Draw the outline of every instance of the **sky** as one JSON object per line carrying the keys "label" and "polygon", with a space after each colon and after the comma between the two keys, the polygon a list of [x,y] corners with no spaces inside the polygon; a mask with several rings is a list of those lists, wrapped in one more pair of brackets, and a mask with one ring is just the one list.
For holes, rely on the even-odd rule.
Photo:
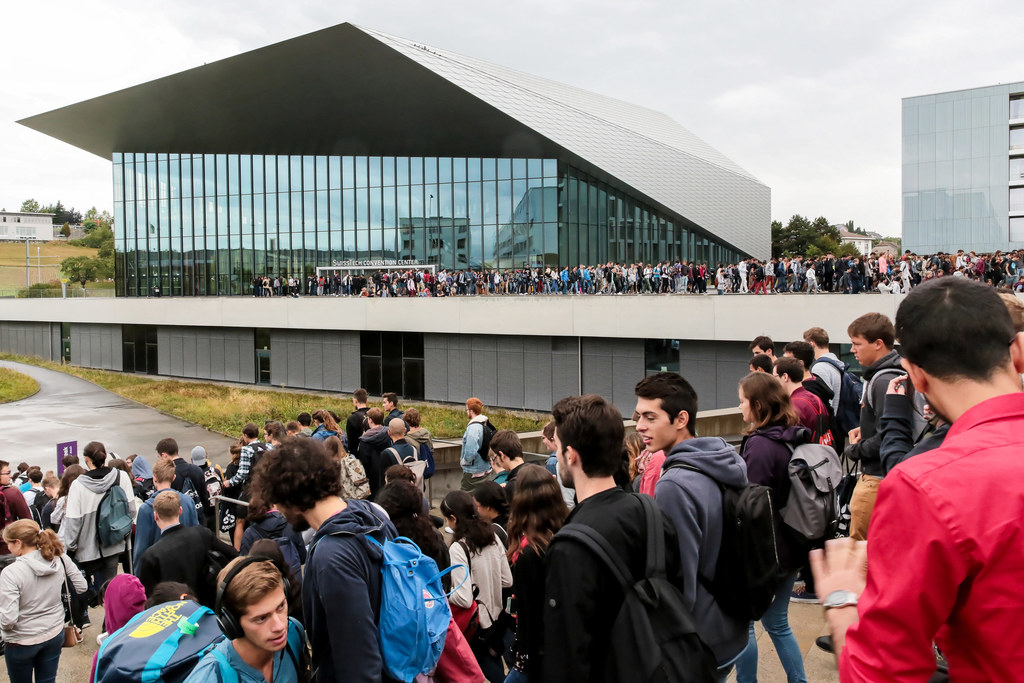
{"label": "sky", "polygon": [[0,24],[6,27],[0,50],[0,208],[16,211],[27,197],[48,204],[58,200],[81,211],[112,208],[111,165],[105,160],[15,123],[20,119],[337,24],[350,22],[662,111],[732,159],[772,189],[772,218],[784,222],[797,213],[893,235],[900,234],[901,97],[1024,80],[1024,60],[1019,31],[1024,22],[1024,1],[1008,0],[966,2],[899,0],[841,3],[636,0],[516,0],[508,3],[473,0],[178,0],[162,3],[115,0],[10,2],[0,7]]}

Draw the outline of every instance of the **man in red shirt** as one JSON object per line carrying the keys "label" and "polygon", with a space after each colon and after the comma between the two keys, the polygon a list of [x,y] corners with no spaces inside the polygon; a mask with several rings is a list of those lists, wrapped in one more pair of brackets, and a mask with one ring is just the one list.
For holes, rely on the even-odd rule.
{"label": "man in red shirt", "polygon": [[933,640],[948,660],[951,681],[1018,681],[1024,668],[1024,457],[1024,399],[1020,376],[1024,371],[1024,334],[1017,333],[1001,300],[992,288],[961,278],[939,278],[914,289],[900,306],[895,324],[905,367],[915,390],[924,393],[933,409],[952,424],[942,447],[900,463],[881,483],[870,526],[870,545],[843,539],[810,556],[833,637],[841,681],[927,681],[936,669]]}

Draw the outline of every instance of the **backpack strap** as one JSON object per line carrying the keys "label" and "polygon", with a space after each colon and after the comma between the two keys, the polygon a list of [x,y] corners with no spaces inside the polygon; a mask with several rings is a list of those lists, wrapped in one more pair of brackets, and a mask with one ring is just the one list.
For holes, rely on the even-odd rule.
{"label": "backpack strap", "polygon": [[226,656],[219,649],[215,648],[211,651],[219,666],[220,681],[224,683],[239,683],[239,678],[237,673],[232,667]]}
{"label": "backpack strap", "polygon": [[562,538],[575,540],[587,548],[610,570],[624,592],[628,590],[632,583],[629,577],[629,572],[625,564],[603,536],[590,527],[579,523],[571,523],[562,527],[555,539]]}
{"label": "backpack strap", "polygon": [[[724,498],[726,490],[726,486],[722,484],[709,475],[697,468],[684,462],[675,462],[663,468],[662,473],[662,477],[668,470],[675,469],[685,469],[699,474],[711,480],[720,489],[723,499],[723,529],[724,527]],[[710,594],[713,585],[712,580],[705,576],[698,570],[697,577],[699,582]]]}
{"label": "backpack strap", "polygon": [[[872,404],[871,393],[877,379],[884,374],[891,375],[898,375],[903,376],[907,374],[904,370],[897,368],[884,368],[877,371],[867,383],[864,389],[864,403],[873,410],[877,412],[874,405]],[[894,378],[891,376],[890,381]]]}

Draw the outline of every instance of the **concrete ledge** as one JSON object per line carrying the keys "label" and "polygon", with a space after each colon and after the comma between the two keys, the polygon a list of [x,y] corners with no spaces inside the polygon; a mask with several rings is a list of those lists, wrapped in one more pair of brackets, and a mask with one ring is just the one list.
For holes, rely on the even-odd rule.
{"label": "concrete ledge", "polygon": [[902,296],[876,294],[846,295],[758,295],[539,296],[469,297],[431,299],[415,298],[368,299],[323,297],[288,298],[200,297],[57,299],[0,299],[0,320],[15,321],[227,327],[271,327],[295,329],[393,331],[397,319],[405,330],[432,333],[585,337],[652,338],[717,341],[747,341],[762,333],[781,341],[799,339],[805,328],[815,325],[825,328],[834,343],[849,343],[846,328],[853,319],[867,312],[879,312],[893,318]]}

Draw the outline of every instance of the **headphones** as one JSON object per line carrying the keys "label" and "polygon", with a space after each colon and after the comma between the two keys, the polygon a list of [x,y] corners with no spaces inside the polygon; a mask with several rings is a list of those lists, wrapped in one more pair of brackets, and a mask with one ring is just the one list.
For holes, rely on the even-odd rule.
{"label": "headphones", "polygon": [[[215,603],[215,613],[218,626],[228,640],[232,640],[245,637],[240,621],[240,616],[227,606],[224,600],[227,590],[231,582],[243,569],[257,562],[265,562],[277,569],[270,558],[255,556],[244,557],[231,569],[217,588]],[[284,592],[287,600],[290,590],[290,584],[287,578],[281,573]]]}

